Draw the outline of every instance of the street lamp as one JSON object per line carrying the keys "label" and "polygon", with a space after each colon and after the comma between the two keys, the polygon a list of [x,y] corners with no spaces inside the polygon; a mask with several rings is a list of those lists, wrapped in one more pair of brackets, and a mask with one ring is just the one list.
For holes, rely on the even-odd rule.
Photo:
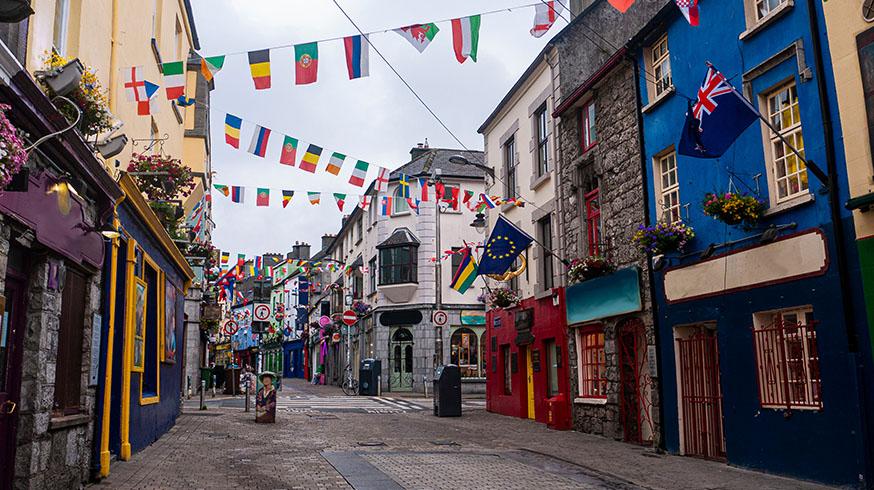
{"label": "street lamp", "polygon": [[455,164],[472,166],[478,168],[482,170],[493,179],[495,179],[495,172],[492,168],[482,164],[469,161],[468,159],[461,155],[454,155],[449,158],[450,162]]}
{"label": "street lamp", "polygon": [[476,229],[478,233],[483,233],[487,227],[487,223],[485,219],[485,215],[479,211],[475,216],[475,220],[469,225]]}

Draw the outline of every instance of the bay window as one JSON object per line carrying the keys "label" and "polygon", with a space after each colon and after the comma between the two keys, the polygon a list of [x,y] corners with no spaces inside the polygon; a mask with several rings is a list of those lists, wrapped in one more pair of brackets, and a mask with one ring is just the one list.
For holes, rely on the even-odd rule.
{"label": "bay window", "polygon": [[380,285],[388,285],[410,283],[417,283],[417,263],[418,247],[414,246],[400,246],[398,247],[387,248],[379,250],[379,281]]}

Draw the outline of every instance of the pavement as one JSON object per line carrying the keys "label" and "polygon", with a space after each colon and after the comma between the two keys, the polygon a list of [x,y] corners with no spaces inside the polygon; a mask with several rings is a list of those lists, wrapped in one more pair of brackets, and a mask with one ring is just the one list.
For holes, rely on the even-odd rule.
{"label": "pavement", "polygon": [[278,399],[277,424],[254,424],[254,413],[244,412],[239,398],[214,400],[205,412],[197,410],[197,399],[187,400],[176,425],[156,443],[134,455],[129,462],[113,462],[110,476],[95,485],[111,488],[178,488],[449,489],[505,488],[510,489],[623,489],[640,488],[663,489],[804,489],[827,488],[813,484],[731,467],[721,463],[658,453],[654,450],[582,433],[551,430],[536,422],[485,412],[483,400],[466,400],[461,418],[434,418],[429,399],[388,396],[379,398],[345,397],[337,387],[309,385],[297,380],[285,380]]}

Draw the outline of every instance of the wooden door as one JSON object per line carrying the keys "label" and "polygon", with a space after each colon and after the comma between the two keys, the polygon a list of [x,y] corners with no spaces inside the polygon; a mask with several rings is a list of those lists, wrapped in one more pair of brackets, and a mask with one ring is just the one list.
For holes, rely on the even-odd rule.
{"label": "wooden door", "polygon": [[5,303],[0,309],[4,312],[0,324],[0,489],[11,488],[14,468],[17,426],[20,409],[20,390],[25,311],[25,282],[7,275]]}

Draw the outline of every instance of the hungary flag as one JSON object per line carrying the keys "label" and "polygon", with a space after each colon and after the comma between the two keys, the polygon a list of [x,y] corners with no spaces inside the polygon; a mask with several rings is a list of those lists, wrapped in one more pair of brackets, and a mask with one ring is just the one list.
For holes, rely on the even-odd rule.
{"label": "hungary flag", "polygon": [[395,31],[414,46],[421,54],[424,51],[439,31],[439,28],[433,23],[427,24],[417,24],[397,29]]}
{"label": "hungary flag", "polygon": [[477,61],[477,55],[479,36],[480,22],[481,18],[480,15],[477,15],[459,19],[455,19],[451,21],[452,29],[454,50],[459,63],[464,63],[468,57],[475,62]]}
{"label": "hungary flag", "polygon": [[185,67],[183,61],[162,63],[162,68],[167,98],[169,100],[175,100],[185,95]]}
{"label": "hungary flag", "polygon": [[303,85],[317,82],[318,66],[318,42],[313,42],[307,44],[295,45],[296,81],[296,85]]}

